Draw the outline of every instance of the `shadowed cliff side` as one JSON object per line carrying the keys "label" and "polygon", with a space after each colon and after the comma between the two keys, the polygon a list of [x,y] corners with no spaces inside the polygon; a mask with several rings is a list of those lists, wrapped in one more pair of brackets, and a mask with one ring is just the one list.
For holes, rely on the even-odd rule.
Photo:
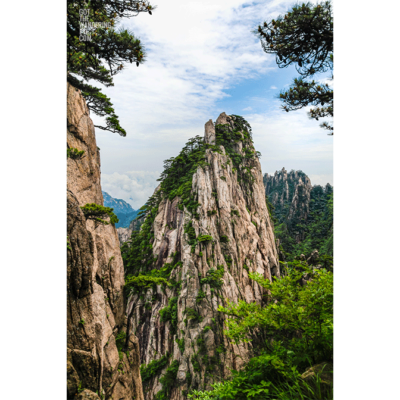
{"label": "shadowed cliff side", "polygon": [[126,334],[127,321],[123,294],[124,272],[117,232],[113,225],[86,219],[80,207],[88,203],[103,205],[103,199],[100,182],[100,157],[96,142],[94,127],[89,115],[89,110],[79,90],[68,84],[67,91],[67,147],[71,155],[67,160],[67,232],[69,243],[67,253],[67,399],[143,399],[142,386],[139,370],[139,350],[138,341],[134,334]]}

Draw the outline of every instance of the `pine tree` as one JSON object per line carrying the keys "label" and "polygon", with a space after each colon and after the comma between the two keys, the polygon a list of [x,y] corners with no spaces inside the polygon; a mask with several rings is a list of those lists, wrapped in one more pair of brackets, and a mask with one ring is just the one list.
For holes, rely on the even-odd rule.
{"label": "pine tree", "polygon": [[[324,117],[333,117],[333,91],[328,84],[320,84],[314,80],[310,81],[306,79],[318,73],[333,71],[333,18],[330,0],[316,5],[305,3],[295,6],[286,14],[261,25],[255,33],[259,36],[263,49],[266,53],[275,54],[278,67],[282,69],[294,64],[300,77],[295,79],[289,89],[280,93],[279,97],[283,102],[282,109],[288,112],[300,109],[309,105],[316,106],[308,112],[309,117],[318,120]],[[333,126],[325,121],[320,126],[327,129],[333,134]]]}
{"label": "pine tree", "polygon": [[89,109],[99,116],[106,117],[106,126],[95,126],[101,129],[119,133],[122,136],[126,136],[126,132],[120,125],[118,117],[109,98],[99,88],[86,83],[92,80],[96,81],[108,87],[113,85],[113,77],[124,69],[124,63],[131,62],[138,66],[145,60],[145,52],[140,40],[136,38],[132,32],[123,28],[115,29],[121,19],[136,16],[140,13],[147,13],[151,15],[154,8],[147,0],[95,0],[87,2],[83,0],[68,0],[67,7],[67,81],[81,91],[87,102]]}

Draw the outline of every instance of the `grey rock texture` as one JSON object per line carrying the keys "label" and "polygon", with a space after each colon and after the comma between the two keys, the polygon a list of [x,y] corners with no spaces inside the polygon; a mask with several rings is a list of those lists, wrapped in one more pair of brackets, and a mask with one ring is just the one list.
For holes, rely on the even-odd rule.
{"label": "grey rock texture", "polygon": [[[123,345],[123,352],[119,353],[116,344],[116,336],[126,331],[127,322],[123,295],[124,271],[116,227],[85,219],[80,207],[88,203],[103,205],[103,200],[100,182],[100,157],[97,147],[94,129],[86,103],[79,91],[68,84],[67,93],[67,147],[85,150],[84,158],[80,159],[68,158],[67,165],[68,186],[67,193],[67,231],[70,247],[67,251],[67,393],[68,399],[80,398],[97,399],[96,391],[106,399],[143,399],[141,380],[139,370],[139,348],[137,339],[133,334],[127,335]],[[84,390],[78,395],[78,386]]]}
{"label": "grey rock texture", "polygon": [[[174,255],[178,254],[182,263],[171,272],[170,281],[181,281],[180,289],[159,286],[144,293],[129,296],[127,311],[130,328],[139,339],[141,363],[147,364],[169,353],[172,360],[177,360],[179,364],[175,385],[170,396],[171,400],[186,399],[185,393],[192,388],[209,389],[211,384],[229,376],[232,369],[241,369],[251,355],[251,345],[229,343],[223,332],[224,315],[217,311],[218,306],[239,300],[262,302],[263,289],[248,277],[248,272],[257,272],[270,280],[273,275],[280,276],[279,264],[272,226],[267,208],[260,163],[257,157],[243,159],[243,169],[254,177],[247,182],[239,179],[238,171],[233,168],[232,162],[223,146],[211,146],[205,153],[206,165],[197,169],[192,180],[192,190],[199,205],[197,209],[198,220],[185,207],[179,208],[179,198],[161,200],[152,228],[154,233],[152,248],[158,270],[166,263],[173,263]],[[177,303],[177,330],[174,334],[171,322],[161,322],[160,312],[175,296]],[[160,378],[166,371],[166,367],[146,385],[144,391],[146,400],[151,400],[162,387]],[[197,243],[192,249],[184,227],[191,223],[197,237],[209,234],[213,240]],[[203,280],[219,266],[223,266],[222,286],[218,289]],[[245,156],[245,146],[249,152],[254,150],[251,140],[232,142],[238,154]],[[225,124],[230,131],[238,130],[234,118],[222,113],[216,123]],[[209,132],[213,131],[209,121],[206,125],[205,142],[209,142]]]}
{"label": "grey rock texture", "polygon": [[143,218],[139,218],[141,219],[135,219],[131,221],[128,228],[117,228],[117,231],[120,244],[121,245],[130,239],[131,236],[133,231],[138,231],[143,222]]}
{"label": "grey rock texture", "polygon": [[211,119],[205,124],[205,143],[208,143],[214,145],[215,143],[216,138],[215,133],[215,128],[213,123]]}

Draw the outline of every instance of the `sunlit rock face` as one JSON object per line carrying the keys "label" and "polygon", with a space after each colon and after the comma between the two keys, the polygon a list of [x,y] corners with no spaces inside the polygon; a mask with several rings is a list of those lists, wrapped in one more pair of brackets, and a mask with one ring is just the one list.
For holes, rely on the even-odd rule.
{"label": "sunlit rock face", "polygon": [[[216,310],[221,305],[226,305],[228,301],[262,302],[263,289],[248,276],[249,272],[257,272],[270,280],[273,275],[280,276],[279,264],[272,226],[267,208],[261,167],[255,151],[249,130],[238,117],[222,113],[214,124],[211,120],[206,123],[204,141],[207,145],[202,166],[198,166],[192,178],[192,193],[198,204],[195,214],[183,206],[179,197],[171,199],[161,193],[154,220],[151,225],[153,262],[153,268],[160,269],[168,263],[176,265],[168,279],[176,285],[164,287],[160,285],[129,297],[127,310],[129,328],[139,339],[141,363],[148,364],[155,360],[161,362],[164,356],[169,355],[168,362],[143,384],[145,400],[153,400],[157,392],[167,389],[163,375],[173,377],[173,383],[168,389],[168,398],[175,400],[186,399],[186,393],[192,389],[210,388],[211,383],[229,376],[232,369],[240,369],[248,360],[251,354],[251,345],[229,343],[223,332],[224,315]],[[159,311],[176,302],[176,329],[171,321],[164,322]],[[222,281],[213,281],[210,277],[219,270]],[[192,233],[187,232],[191,225]]]}
{"label": "sunlit rock face", "polygon": [[[100,182],[100,157],[96,142],[94,127],[85,101],[80,92],[68,83],[67,94],[67,147],[86,151],[81,159],[67,158],[67,232],[69,243],[67,254],[67,394],[68,400],[80,398],[100,399],[99,395],[106,399],[143,399],[142,387],[139,369],[139,348],[137,338],[132,334],[126,334],[127,321],[123,296],[124,270],[116,228],[112,224],[106,225],[86,219],[80,207],[88,203],[103,205],[103,199]],[[122,346],[122,351],[118,351],[117,344]]]}

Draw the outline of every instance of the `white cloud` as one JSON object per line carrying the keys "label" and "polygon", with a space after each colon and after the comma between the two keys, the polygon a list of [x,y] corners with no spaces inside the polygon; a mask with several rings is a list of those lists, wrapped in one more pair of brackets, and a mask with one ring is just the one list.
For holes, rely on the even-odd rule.
{"label": "white cloud", "polygon": [[[284,73],[276,67],[275,58],[263,52],[259,41],[252,31],[265,20],[286,12],[294,1],[290,0],[256,1],[248,4],[242,0],[189,0],[185,1],[171,0],[166,4],[159,4],[152,16],[140,15],[124,22],[142,41],[147,51],[147,61],[138,68],[133,64],[127,65],[123,72],[114,78],[115,86],[103,90],[111,98],[122,125],[127,131],[127,138],[122,138],[111,133],[97,130],[96,134],[101,153],[102,186],[110,195],[129,201],[134,208],[140,207],[153,192],[164,160],[178,154],[187,139],[204,133],[204,125],[211,117],[214,121],[223,110],[229,113],[224,101],[237,102],[235,110],[247,112],[249,116],[244,115],[252,125],[256,140],[256,148],[263,153],[262,165],[265,172],[279,164],[289,169],[295,164],[301,164],[306,156],[309,160],[324,157],[313,152],[323,151],[327,159],[331,160],[330,148],[324,144],[325,134],[314,121],[310,122],[304,113],[298,115],[282,113],[267,95],[254,92],[253,96],[228,95],[227,91],[252,79],[262,81],[273,74]],[[321,174],[321,162],[308,162],[309,169],[303,168],[304,172]],[[312,143],[308,133],[310,128],[316,136],[324,139],[318,144]],[[96,125],[102,124],[102,119],[92,115]],[[266,92],[270,86],[271,81],[266,87]]]}
{"label": "white cloud", "polygon": [[137,209],[144,205],[147,200],[153,193],[158,184],[157,180],[160,176],[160,172],[146,171],[129,171],[122,174],[118,173],[108,174],[102,174],[102,190],[106,192],[114,198],[122,199],[130,203],[133,208]]}
{"label": "white cloud", "polygon": [[271,86],[270,89],[274,90],[279,89],[275,86]]}

